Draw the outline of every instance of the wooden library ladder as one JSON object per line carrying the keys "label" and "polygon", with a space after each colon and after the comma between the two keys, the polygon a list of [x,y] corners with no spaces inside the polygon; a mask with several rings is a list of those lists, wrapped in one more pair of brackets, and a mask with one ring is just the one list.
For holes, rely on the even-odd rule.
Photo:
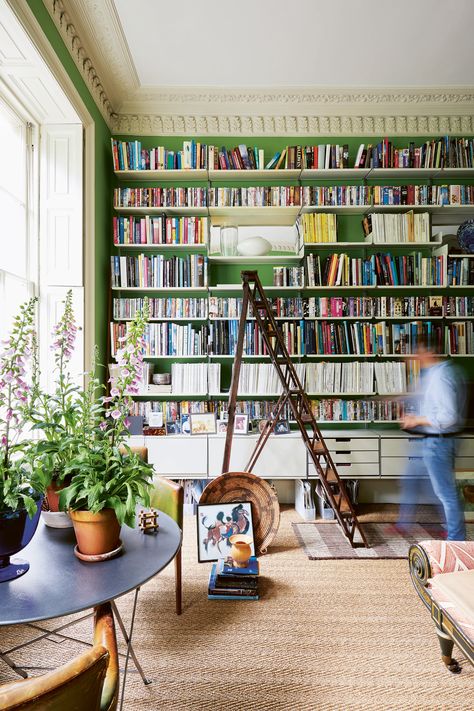
{"label": "wooden library ladder", "polygon": [[[279,377],[283,391],[275,405],[266,424],[261,433],[245,470],[251,472],[287,403],[290,407],[327,498],[344,533],[353,548],[357,545],[368,547],[367,539],[359,523],[353,506],[344,483],[339,476],[312,411],[310,402],[302,386],[289,354],[281,331],[276,321],[274,313],[262,287],[257,271],[243,271],[241,274],[243,286],[243,298],[228,406],[228,421],[223,461],[222,474],[229,471],[238,388],[243,351],[245,329],[249,303],[270,357]],[[354,535],[357,529],[362,542],[354,543]]]}

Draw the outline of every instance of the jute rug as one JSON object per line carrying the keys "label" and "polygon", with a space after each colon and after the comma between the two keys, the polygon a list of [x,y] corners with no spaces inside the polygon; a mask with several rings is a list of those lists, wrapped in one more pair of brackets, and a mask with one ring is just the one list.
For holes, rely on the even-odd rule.
{"label": "jute rug", "polygon": [[[331,521],[324,522],[292,523],[296,535],[307,556],[310,560],[331,559],[343,559],[406,558],[411,544],[428,539],[439,539],[446,536],[446,528],[441,523],[409,523],[403,528],[395,527],[393,523],[386,523],[364,522],[361,526],[365,534],[370,547],[351,547],[341,529],[335,522]],[[467,524],[468,540],[474,539],[474,524]],[[361,538],[357,530],[354,539],[355,543],[361,543]]]}
{"label": "jute rug", "polygon": [[[455,656],[464,666],[460,676],[449,675],[441,661],[433,622],[413,589],[406,560],[342,560],[309,561],[295,537],[290,523],[299,518],[294,510],[283,511],[279,533],[268,555],[261,558],[262,598],[259,602],[207,601],[207,587],[210,564],[197,564],[195,518],[186,518],[184,534],[184,613],[178,618],[174,612],[173,565],[143,587],[140,595],[134,636],[136,652],[153,683],[146,688],[136,674],[129,675],[124,708],[129,711],[348,711],[473,711],[474,670],[458,652]],[[11,655],[18,663],[57,666],[84,649],[82,644],[51,638]],[[18,627],[0,630],[0,649],[33,637],[32,629]],[[91,640],[91,623],[87,620],[69,631],[85,641]],[[132,596],[126,596],[117,603],[128,624],[132,607]],[[0,662],[0,683],[14,677]]]}

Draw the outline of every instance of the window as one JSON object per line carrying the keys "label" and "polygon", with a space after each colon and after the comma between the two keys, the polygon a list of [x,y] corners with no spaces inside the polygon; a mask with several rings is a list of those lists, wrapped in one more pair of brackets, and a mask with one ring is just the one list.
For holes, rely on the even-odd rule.
{"label": "window", "polygon": [[37,270],[38,235],[33,233],[35,207],[33,203],[33,126],[17,115],[0,97],[0,213],[2,221],[0,231],[0,338],[4,338],[10,329],[11,322],[21,303],[37,292],[38,275]]}

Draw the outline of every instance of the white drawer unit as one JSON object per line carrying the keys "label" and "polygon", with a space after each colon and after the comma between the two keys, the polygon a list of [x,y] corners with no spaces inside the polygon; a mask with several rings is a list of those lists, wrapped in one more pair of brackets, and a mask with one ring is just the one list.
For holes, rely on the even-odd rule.
{"label": "white drawer unit", "polygon": [[[266,479],[279,478],[306,478],[306,450],[302,438],[290,436],[282,435],[278,436],[271,436],[267,442],[252,472]],[[230,466],[230,471],[244,471],[250,457],[255,447],[257,438],[250,436],[237,436],[233,438]],[[209,436],[209,477],[215,477],[221,473],[225,441],[225,437]]]}
{"label": "white drawer unit", "polygon": [[153,464],[157,473],[165,476],[186,478],[193,477],[207,477],[208,466],[207,451],[207,436],[193,436],[176,435],[178,436],[145,437],[145,445],[148,449],[149,462]]}
{"label": "white drawer unit", "polygon": [[383,457],[391,457],[416,456],[419,452],[421,457],[421,446],[423,439],[419,437],[381,437],[380,441],[381,455]]}
{"label": "white drawer unit", "polygon": [[[469,457],[474,458],[474,437],[462,437],[457,440],[457,446],[456,457]],[[473,461],[470,466],[474,463]]]}
{"label": "white drawer unit", "polygon": [[[331,456],[336,465],[341,464],[352,463],[356,464],[361,463],[376,463],[378,466],[379,458],[378,448],[377,450],[356,450],[352,451],[342,450],[338,450],[330,451]],[[310,460],[311,464],[312,460]]]}
{"label": "white drawer unit", "polygon": [[400,478],[408,475],[416,477],[425,478],[428,476],[422,462],[422,457],[381,457],[381,478]]}
{"label": "white drawer unit", "polygon": [[331,453],[338,451],[349,451],[353,452],[358,451],[378,451],[379,447],[379,438],[375,437],[369,438],[341,436],[342,437],[333,437],[325,438],[326,445]]}
{"label": "white drawer unit", "polygon": [[[379,463],[361,463],[341,462],[338,460],[334,460],[336,465],[337,471],[341,478],[370,478],[379,477]],[[315,467],[312,461],[308,465],[308,473],[311,478],[317,476]]]}

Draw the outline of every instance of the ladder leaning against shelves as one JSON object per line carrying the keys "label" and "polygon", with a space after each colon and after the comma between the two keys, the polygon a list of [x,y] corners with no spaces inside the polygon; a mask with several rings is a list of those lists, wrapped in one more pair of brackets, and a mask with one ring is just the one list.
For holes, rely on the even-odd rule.
{"label": "ladder leaning against shelves", "polygon": [[[241,274],[243,286],[243,297],[228,406],[228,422],[223,461],[222,474],[229,471],[238,387],[243,350],[245,327],[249,305],[251,305],[253,314],[281,383],[283,391],[275,405],[259,438],[245,470],[251,472],[277,422],[284,407],[288,403],[301,432],[306,447],[314,463],[316,471],[328,500],[334,511],[338,522],[352,547],[359,545],[368,547],[367,539],[359,523],[353,506],[344,483],[339,476],[312,411],[310,402],[305,392],[289,355],[281,332],[265,294],[257,271],[243,271]],[[361,543],[353,541],[356,530],[360,534]]]}

